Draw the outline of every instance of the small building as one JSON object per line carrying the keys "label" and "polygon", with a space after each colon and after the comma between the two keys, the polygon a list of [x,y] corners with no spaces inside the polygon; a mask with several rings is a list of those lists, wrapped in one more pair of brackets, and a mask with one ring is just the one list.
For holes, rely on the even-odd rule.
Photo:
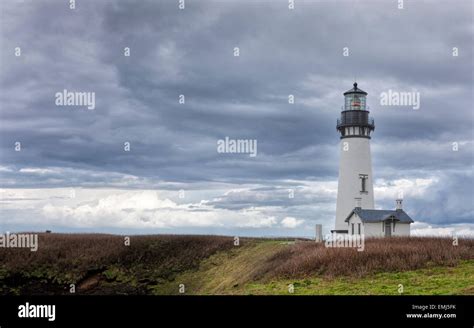
{"label": "small building", "polygon": [[410,236],[410,224],[414,222],[406,212],[402,208],[402,199],[396,199],[397,205],[396,210],[385,210],[363,209],[359,206],[354,208],[344,221],[347,222],[348,232],[351,235],[362,234],[366,237],[379,237],[402,236]]}

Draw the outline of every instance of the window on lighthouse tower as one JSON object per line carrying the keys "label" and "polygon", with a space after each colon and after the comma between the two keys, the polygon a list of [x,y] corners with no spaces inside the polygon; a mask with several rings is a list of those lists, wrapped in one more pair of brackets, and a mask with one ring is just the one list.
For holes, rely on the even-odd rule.
{"label": "window on lighthouse tower", "polygon": [[368,175],[364,174],[360,174],[359,176],[361,183],[360,193],[364,193],[367,194],[368,192],[366,188],[367,187],[367,183],[366,182],[368,178]]}

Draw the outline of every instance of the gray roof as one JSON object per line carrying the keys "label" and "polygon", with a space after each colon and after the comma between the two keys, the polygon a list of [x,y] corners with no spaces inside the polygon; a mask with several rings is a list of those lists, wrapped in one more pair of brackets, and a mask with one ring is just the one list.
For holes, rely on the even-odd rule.
{"label": "gray roof", "polygon": [[367,95],[367,92],[364,91],[358,88],[356,81],[353,85],[353,88],[343,93],[344,96],[348,94],[360,94]]}
{"label": "gray roof", "polygon": [[347,222],[354,212],[361,218],[362,222],[380,222],[385,220],[391,218],[403,223],[413,223],[414,221],[409,217],[407,213],[402,210],[380,210],[368,209],[354,208],[348,216],[345,221]]}

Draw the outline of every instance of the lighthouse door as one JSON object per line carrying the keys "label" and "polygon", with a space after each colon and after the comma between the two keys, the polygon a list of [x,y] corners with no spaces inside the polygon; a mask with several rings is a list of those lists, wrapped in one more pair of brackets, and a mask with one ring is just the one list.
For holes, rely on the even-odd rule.
{"label": "lighthouse door", "polygon": [[391,223],[388,219],[386,222],[385,220],[385,237],[390,237],[391,235]]}

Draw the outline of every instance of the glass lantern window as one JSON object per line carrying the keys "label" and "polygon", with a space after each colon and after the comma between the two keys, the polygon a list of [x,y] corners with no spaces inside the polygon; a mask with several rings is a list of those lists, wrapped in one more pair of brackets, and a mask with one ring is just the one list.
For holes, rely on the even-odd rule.
{"label": "glass lantern window", "polygon": [[350,95],[345,96],[345,110],[365,110],[366,106],[366,100],[365,96],[354,94]]}

